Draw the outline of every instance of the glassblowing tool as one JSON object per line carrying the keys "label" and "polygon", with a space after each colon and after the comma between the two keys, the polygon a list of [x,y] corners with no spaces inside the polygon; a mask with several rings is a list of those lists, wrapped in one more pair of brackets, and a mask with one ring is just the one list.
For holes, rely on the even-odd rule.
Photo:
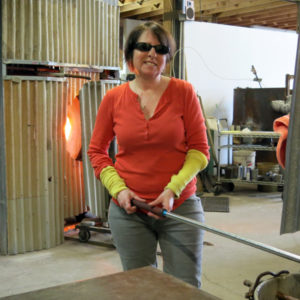
{"label": "glassblowing tool", "polygon": [[157,216],[170,218],[187,224],[213,233],[236,241],[250,246],[259,249],[276,255],[290,260],[300,263],[300,256],[265,244],[255,241],[241,237],[235,234],[226,232],[212,227],[192,219],[187,218],[167,211],[166,209],[151,206],[146,203],[133,199],[131,201],[133,205],[139,208],[144,210],[149,211],[157,215]]}

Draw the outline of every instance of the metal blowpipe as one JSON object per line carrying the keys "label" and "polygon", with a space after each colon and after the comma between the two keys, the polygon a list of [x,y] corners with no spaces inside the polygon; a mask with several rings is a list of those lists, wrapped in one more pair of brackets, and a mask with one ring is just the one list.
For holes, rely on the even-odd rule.
{"label": "metal blowpipe", "polygon": [[265,251],[284,258],[300,263],[300,256],[268,245],[239,236],[235,234],[226,232],[212,227],[192,219],[187,218],[173,213],[171,213],[164,209],[157,207],[153,207],[143,202],[133,199],[131,200],[132,204],[137,207],[151,212],[159,216],[173,219],[187,224],[213,233],[236,241],[258,249]]}

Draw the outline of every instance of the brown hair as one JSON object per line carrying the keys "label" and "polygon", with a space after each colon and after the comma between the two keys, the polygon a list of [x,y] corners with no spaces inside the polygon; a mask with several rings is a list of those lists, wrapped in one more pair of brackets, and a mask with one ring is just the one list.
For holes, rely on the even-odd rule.
{"label": "brown hair", "polygon": [[170,51],[167,55],[167,62],[169,62],[172,58],[174,54],[176,46],[174,39],[170,33],[161,25],[160,24],[153,21],[149,21],[140,25],[139,25],[132,30],[127,39],[124,50],[125,60],[128,64],[132,61],[133,57],[133,52],[136,44],[138,40],[142,33],[148,30],[152,32],[156,37],[160,43],[161,44],[167,46],[170,50]]}

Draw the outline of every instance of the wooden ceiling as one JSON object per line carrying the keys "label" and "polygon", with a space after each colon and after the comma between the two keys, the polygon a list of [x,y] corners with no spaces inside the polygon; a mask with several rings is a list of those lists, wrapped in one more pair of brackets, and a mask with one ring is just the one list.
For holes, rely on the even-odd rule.
{"label": "wooden ceiling", "polygon": [[[195,20],[200,21],[211,22],[230,25],[250,27],[253,26],[261,26],[291,30],[297,30],[297,6],[296,2],[300,0],[194,0],[195,14]],[[129,18],[143,20],[150,20],[163,21],[166,17],[175,12],[172,7],[173,0],[119,0],[121,18]]]}

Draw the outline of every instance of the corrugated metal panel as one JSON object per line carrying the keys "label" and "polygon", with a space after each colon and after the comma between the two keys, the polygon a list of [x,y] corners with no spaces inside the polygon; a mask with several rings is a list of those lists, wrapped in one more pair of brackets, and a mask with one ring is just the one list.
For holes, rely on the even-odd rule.
{"label": "corrugated metal panel", "polygon": [[[64,217],[71,217],[83,212],[85,208],[84,184],[83,175],[82,161],[77,161],[71,158],[65,148],[62,156],[60,160],[66,164],[66,172],[64,180],[65,180],[68,191],[65,198],[64,205]],[[65,103],[67,111],[67,105],[72,103],[74,98],[79,95],[79,91],[87,80],[78,78],[68,78],[67,93]],[[90,76],[94,81],[98,74],[94,73],[84,72],[69,72],[69,74],[80,76]],[[63,124],[65,124],[66,120],[66,115],[64,115]]]}
{"label": "corrugated metal panel", "polygon": [[2,0],[3,22],[2,42],[3,50],[3,59],[10,60],[47,61],[61,63],[78,64],[102,66],[117,66],[119,63],[119,8],[115,0],[110,1],[88,0],[49,0],[45,1],[35,0]]}
{"label": "corrugated metal panel", "polygon": [[[7,214],[3,213],[8,219],[8,252],[12,254],[52,247],[63,241],[63,218],[76,215],[83,212],[84,208],[90,201],[85,202],[85,192],[82,162],[72,159],[66,150],[63,128],[66,120],[67,108],[87,80],[83,79],[68,78],[67,80],[43,79],[20,80],[16,78],[5,82],[4,112],[5,130],[3,137],[7,136],[4,148],[6,153],[5,160],[7,168],[6,183],[7,191]],[[80,67],[87,69],[91,66],[98,68],[105,66],[115,68],[119,63],[119,10],[116,0],[49,0],[45,1],[35,0],[2,0],[1,4],[3,21],[2,40],[2,58],[10,63],[31,63],[61,65],[69,67],[78,66],[77,71],[70,74],[89,76],[95,81],[100,74],[80,71]],[[1,231],[1,240],[7,234]],[[1,209],[6,207],[2,204]]]}
{"label": "corrugated metal panel", "polygon": [[[7,254],[7,204],[6,183],[6,157],[5,140],[4,111],[3,88],[3,73],[4,72],[0,71],[0,254]],[[0,33],[2,33],[2,6],[0,6]],[[0,43],[0,66],[2,66],[2,46]]]}
{"label": "corrugated metal panel", "polygon": [[[300,100],[299,102],[300,94],[300,36],[298,36],[297,57],[295,67],[295,78],[292,96],[292,101],[290,113],[290,118],[288,131],[287,146],[286,148],[285,181],[283,196],[283,204],[281,226],[281,234],[286,233],[292,233],[300,230],[300,130],[299,132],[300,124]],[[298,3],[298,10],[300,14],[300,3]]]}
{"label": "corrugated metal panel", "polygon": [[[64,81],[60,80],[45,81],[20,80],[17,76],[15,80],[4,80],[4,111],[6,143],[5,142],[7,171],[6,175],[8,231],[8,254],[23,253],[29,251],[50,248],[63,242],[63,218],[76,215],[84,210],[85,203],[82,162],[72,159],[66,149],[66,143],[63,129],[66,121],[67,109],[67,104],[71,102],[78,93],[80,89],[87,80],[75,78],[70,78]],[[95,78],[96,74],[82,72],[76,74]]]}
{"label": "corrugated metal panel", "polygon": [[65,149],[62,131],[62,119],[65,114],[66,82],[26,81],[4,81],[5,125],[6,135],[7,189],[8,241],[8,253],[13,254],[48,248],[63,243],[63,211],[64,189],[59,179],[64,176],[65,167],[58,158]]}
{"label": "corrugated metal panel", "polygon": [[89,144],[95,122],[97,111],[103,97],[108,90],[116,86],[116,83],[104,83],[99,81],[97,82],[87,82],[80,91],[79,99],[80,97],[81,116],[82,138],[82,154],[84,174],[85,197],[87,206],[89,205],[92,213],[98,216],[105,221],[107,220],[107,212],[109,200],[109,196],[106,190],[100,182],[100,181],[96,179],[95,175],[87,154]]}

